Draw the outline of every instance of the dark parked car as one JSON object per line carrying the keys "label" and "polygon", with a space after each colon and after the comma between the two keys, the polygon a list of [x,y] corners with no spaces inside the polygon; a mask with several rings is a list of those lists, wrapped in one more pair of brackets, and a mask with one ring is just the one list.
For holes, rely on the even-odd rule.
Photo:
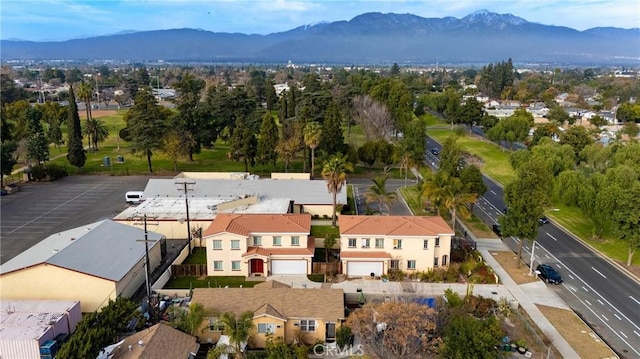
{"label": "dark parked car", "polygon": [[502,237],[501,226],[499,224],[495,224],[493,225],[492,226],[492,230],[500,237]]}
{"label": "dark parked car", "polygon": [[563,280],[560,274],[551,266],[547,264],[541,264],[536,267],[536,273],[540,278],[548,283],[559,285]]}
{"label": "dark parked car", "polygon": [[432,147],[431,152],[434,156],[438,156],[440,154],[440,150],[437,148],[433,148]]}
{"label": "dark parked car", "polygon": [[539,218],[539,221],[538,219],[540,225],[546,224],[549,223],[549,219],[545,216],[543,216]]}

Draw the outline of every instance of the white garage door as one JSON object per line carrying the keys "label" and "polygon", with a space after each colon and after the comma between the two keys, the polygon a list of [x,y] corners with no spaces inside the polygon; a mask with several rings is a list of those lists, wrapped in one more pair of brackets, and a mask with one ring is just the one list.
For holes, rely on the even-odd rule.
{"label": "white garage door", "polygon": [[377,276],[383,275],[383,262],[347,262],[347,276],[370,276],[371,273],[373,273]]}
{"label": "white garage door", "polygon": [[273,275],[296,274],[307,274],[307,260],[271,260],[271,271]]}

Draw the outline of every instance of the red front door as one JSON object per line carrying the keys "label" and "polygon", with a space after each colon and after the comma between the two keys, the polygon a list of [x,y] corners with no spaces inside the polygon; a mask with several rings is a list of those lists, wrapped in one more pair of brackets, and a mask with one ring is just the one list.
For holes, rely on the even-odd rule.
{"label": "red front door", "polygon": [[260,259],[251,259],[250,264],[250,274],[253,274],[258,273],[263,274],[263,261]]}

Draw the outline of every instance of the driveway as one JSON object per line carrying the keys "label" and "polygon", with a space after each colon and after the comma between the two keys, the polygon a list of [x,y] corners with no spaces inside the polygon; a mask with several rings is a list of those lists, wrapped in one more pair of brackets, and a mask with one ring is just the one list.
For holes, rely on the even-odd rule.
{"label": "driveway", "polygon": [[53,182],[32,182],[23,186],[20,192],[1,197],[0,204],[1,215],[0,226],[0,265],[52,234],[104,219],[110,219],[122,211],[128,206],[124,200],[125,192],[131,190],[143,190],[150,176],[72,176]]}

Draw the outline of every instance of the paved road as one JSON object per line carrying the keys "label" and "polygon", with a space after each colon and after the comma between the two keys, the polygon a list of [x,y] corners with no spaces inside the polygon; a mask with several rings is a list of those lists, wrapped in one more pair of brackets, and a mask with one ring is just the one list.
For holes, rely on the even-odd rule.
{"label": "paved road", "polygon": [[[379,207],[378,203],[366,204],[364,194],[373,183],[371,179],[361,178],[355,178],[353,179],[349,179],[349,184],[352,184],[354,189],[354,198],[356,202],[357,210],[357,214],[362,215],[367,214],[367,207],[374,212],[379,211]],[[392,202],[389,206],[390,213],[394,215],[411,215],[411,213],[405,202],[403,201],[398,192],[398,200]],[[405,185],[404,179],[393,179],[389,178],[386,183],[386,189],[390,192],[397,192],[397,190]],[[409,185],[414,184],[415,180],[410,178],[407,183]]]}
{"label": "paved road", "polygon": [[[552,223],[540,227],[534,251],[534,267],[539,263],[547,263],[556,267],[564,277],[564,284],[551,288],[576,312],[623,358],[640,358],[640,283],[616,266],[587,247],[579,239]],[[490,226],[496,223],[504,208],[503,191],[501,187],[489,178],[483,177],[488,190],[474,208],[474,213]],[[519,244],[518,238],[502,238],[515,252]],[[532,248],[525,242],[523,252],[523,259],[529,264]],[[441,147],[438,143],[429,138],[426,148]],[[429,164],[433,158],[429,153],[426,157]]]}
{"label": "paved road", "polygon": [[124,200],[124,193],[129,190],[143,190],[149,177],[143,176],[129,176],[125,177],[111,176],[71,176],[55,182],[34,182],[26,184],[20,192],[1,197],[0,204],[1,215],[0,226],[0,263],[4,263],[48,236],[52,234],[104,219],[110,219],[125,209],[127,205]]}

